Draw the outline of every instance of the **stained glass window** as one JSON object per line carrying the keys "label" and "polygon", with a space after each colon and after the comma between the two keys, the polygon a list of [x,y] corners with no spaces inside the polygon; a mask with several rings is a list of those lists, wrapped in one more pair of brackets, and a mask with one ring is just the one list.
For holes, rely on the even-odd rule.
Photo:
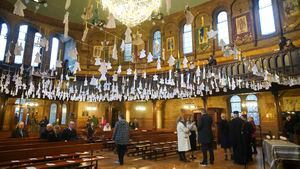
{"label": "stained glass window", "polygon": [[57,108],[57,104],[53,103],[52,103],[50,107],[50,110],[49,123],[52,124],[56,122]]}
{"label": "stained glass window", "polygon": [[161,32],[159,31],[155,31],[153,35],[153,57],[156,58],[160,58],[161,56]]}
{"label": "stained glass window", "polygon": [[183,52],[184,54],[188,54],[193,52],[193,45],[192,30],[192,26],[190,23],[189,25],[185,24],[183,28]]}
{"label": "stained glass window", "polygon": [[124,61],[128,62],[132,60],[132,43],[127,43],[125,44],[124,53]]}
{"label": "stained glass window", "polygon": [[67,116],[67,106],[68,105],[64,104],[62,106],[62,111],[61,124],[66,124]]}
{"label": "stained glass window", "polygon": [[218,38],[218,42],[220,43],[221,39],[222,40],[226,43],[224,44],[229,44],[230,41],[229,36],[228,18],[227,13],[226,11],[221,11],[217,16],[217,22]]}
{"label": "stained glass window", "polygon": [[254,119],[255,124],[258,125],[260,124],[260,120],[259,116],[258,107],[257,99],[256,95],[250,94],[252,95],[248,95],[246,98],[247,115],[249,117],[253,117]]}
{"label": "stained glass window", "polygon": [[230,98],[231,110],[232,116],[233,114],[233,112],[236,111],[241,112],[241,98],[239,96],[235,95]]}

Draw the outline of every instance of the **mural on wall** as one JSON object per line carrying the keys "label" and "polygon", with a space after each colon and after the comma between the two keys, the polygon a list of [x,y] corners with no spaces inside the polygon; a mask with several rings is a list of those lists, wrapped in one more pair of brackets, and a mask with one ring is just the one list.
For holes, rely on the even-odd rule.
{"label": "mural on wall", "polygon": [[175,41],[174,37],[171,37],[167,38],[167,51],[172,51],[170,52],[174,51]]}
{"label": "mural on wall", "polygon": [[282,110],[286,112],[291,111],[300,111],[300,98],[299,96],[297,97],[283,97],[282,100],[281,107],[282,105]]}
{"label": "mural on wall", "polygon": [[252,20],[250,10],[250,5],[248,1],[241,0],[237,0],[233,5],[232,8],[233,16],[232,20],[233,40],[235,44],[241,44],[249,42],[251,42],[253,38],[252,24]]}
{"label": "mural on wall", "polygon": [[300,23],[300,1],[298,0],[283,0],[282,2],[284,14],[284,27],[283,25],[284,31],[289,31],[294,29],[298,27],[299,27]]}
{"label": "mural on wall", "polygon": [[206,50],[211,48],[207,34],[211,29],[212,26],[209,24],[205,24],[207,23],[211,23],[208,18],[209,18],[207,14],[199,14],[198,16],[197,14],[195,21],[196,27],[195,31],[196,44],[196,48],[198,52],[202,52],[206,51]]}

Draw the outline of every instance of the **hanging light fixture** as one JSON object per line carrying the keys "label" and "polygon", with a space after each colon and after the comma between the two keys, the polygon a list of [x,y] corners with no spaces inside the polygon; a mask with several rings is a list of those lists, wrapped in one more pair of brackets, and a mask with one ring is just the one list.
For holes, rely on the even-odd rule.
{"label": "hanging light fixture", "polygon": [[150,18],[151,18],[152,13],[159,10],[161,4],[161,0],[101,0],[103,8],[108,10],[114,17],[122,23],[129,27],[133,27],[141,23]]}

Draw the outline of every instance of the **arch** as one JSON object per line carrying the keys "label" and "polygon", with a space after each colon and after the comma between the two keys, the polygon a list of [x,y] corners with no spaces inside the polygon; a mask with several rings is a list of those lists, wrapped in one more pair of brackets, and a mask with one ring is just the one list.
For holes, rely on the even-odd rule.
{"label": "arch", "polygon": [[254,118],[254,122],[257,126],[258,125],[260,124],[258,108],[258,100],[257,96],[253,94],[250,94],[246,96],[246,101],[247,115],[248,117],[252,117]]}
{"label": "arch", "polygon": [[57,110],[57,104],[56,103],[52,103],[50,106],[49,121],[50,124],[52,124],[56,122]]}
{"label": "arch", "polygon": [[230,98],[231,112],[232,112],[236,111],[241,112],[242,108],[241,105],[241,99],[238,95],[234,95]]}
{"label": "arch", "polygon": [[184,24],[182,28],[182,50],[184,55],[193,53],[193,29],[192,24],[186,25],[188,24]]}
{"label": "arch", "polygon": [[219,44],[222,39],[225,43],[225,44],[229,44],[230,43],[229,30],[229,19],[227,11],[223,10],[219,12],[216,17],[216,27],[218,31],[218,36],[217,34],[218,40],[218,42]]}

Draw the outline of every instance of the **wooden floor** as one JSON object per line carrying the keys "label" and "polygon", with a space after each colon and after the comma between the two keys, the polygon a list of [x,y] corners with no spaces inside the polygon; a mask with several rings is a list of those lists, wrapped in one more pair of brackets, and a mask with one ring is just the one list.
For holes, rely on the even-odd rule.
{"label": "wooden floor", "polygon": [[[121,165],[113,163],[117,160],[117,155],[112,153],[113,152],[101,152],[104,156],[110,158],[100,162],[99,168],[102,169],[244,169],[244,166],[234,164],[233,161],[225,161],[223,155],[223,151],[219,147],[219,149],[215,151],[215,164],[213,165],[209,165],[204,167],[199,164],[202,158],[201,152],[197,152],[197,156],[196,154],[197,159],[188,163],[184,163],[179,161],[177,156],[173,156],[165,158],[158,159],[157,161],[153,160],[144,160],[140,158],[136,157],[125,157],[125,163],[123,166],[119,166]],[[248,164],[247,169],[262,169],[262,157],[260,152],[258,155],[254,156],[254,161]],[[265,167],[268,168],[268,166]]]}

